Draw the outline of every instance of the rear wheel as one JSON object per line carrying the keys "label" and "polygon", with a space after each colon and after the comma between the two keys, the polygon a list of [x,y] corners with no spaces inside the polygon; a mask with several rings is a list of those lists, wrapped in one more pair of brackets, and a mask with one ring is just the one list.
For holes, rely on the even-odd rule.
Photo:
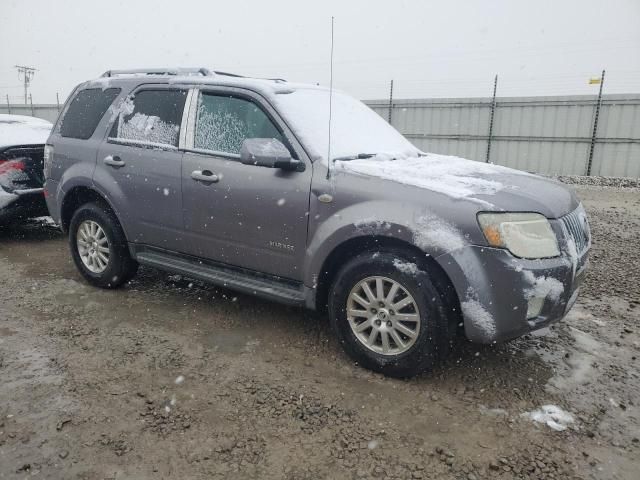
{"label": "rear wheel", "polygon": [[352,358],[365,367],[395,377],[412,376],[430,368],[438,357],[448,349],[448,319],[445,312],[445,302],[441,297],[425,266],[415,262],[411,255],[393,252],[364,253],[348,262],[338,273],[330,291],[329,307],[332,326],[345,350]]}
{"label": "rear wheel", "polygon": [[69,240],[71,252],[75,265],[86,280],[93,285],[103,288],[116,288],[124,283],[134,276],[137,270],[137,263],[131,258],[124,233],[115,215],[111,210],[96,203],[87,203],[78,208],[71,219],[69,230]]}

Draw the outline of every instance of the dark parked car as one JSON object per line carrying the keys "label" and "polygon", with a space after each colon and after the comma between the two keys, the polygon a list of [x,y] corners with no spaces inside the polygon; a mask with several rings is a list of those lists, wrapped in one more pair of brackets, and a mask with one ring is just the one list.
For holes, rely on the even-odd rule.
{"label": "dark parked car", "polygon": [[51,131],[52,124],[48,121],[33,117],[17,115],[0,114],[0,225],[7,224],[10,220],[48,215],[46,204],[43,194],[43,185],[44,181],[43,166],[44,145]]}
{"label": "dark parked car", "polygon": [[585,211],[573,192],[558,182],[504,167],[419,151],[376,113],[348,95],[316,86],[291,84],[282,80],[251,79],[217,72],[161,69],[149,71],[113,71],[77,87],[61,114],[47,143],[45,167],[47,201],[53,218],[69,233],[70,250],[77,267],[90,284],[114,289],[132,277],[141,263],[289,304],[327,311],[335,332],[348,353],[362,365],[391,375],[407,376],[428,368],[446,348],[461,324],[468,339],[488,343],[510,339],[562,319],[575,302],[587,262],[590,237]]}

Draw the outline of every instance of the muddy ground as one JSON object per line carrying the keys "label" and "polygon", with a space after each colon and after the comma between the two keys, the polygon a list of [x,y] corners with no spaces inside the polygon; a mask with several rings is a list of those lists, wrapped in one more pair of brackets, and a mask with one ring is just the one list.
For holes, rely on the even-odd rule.
{"label": "muddy ground", "polygon": [[[631,188],[580,186],[578,190],[590,214],[594,238],[591,269],[580,301],[566,320],[549,330],[503,345],[485,348],[459,341],[448,360],[429,374],[406,381],[385,378],[357,367],[343,354],[322,317],[145,268],[126,288],[110,292],[86,286],[70,261],[65,238],[54,228],[38,221],[0,230],[0,478],[95,479],[233,479],[452,478],[637,479],[640,456],[640,372],[640,190]],[[563,432],[522,416],[550,403],[572,414],[576,420]]]}

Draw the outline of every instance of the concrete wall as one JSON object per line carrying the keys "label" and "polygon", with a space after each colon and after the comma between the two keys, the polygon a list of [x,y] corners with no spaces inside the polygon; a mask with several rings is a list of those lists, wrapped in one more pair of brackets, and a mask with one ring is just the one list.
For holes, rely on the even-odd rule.
{"label": "concrete wall", "polygon": [[[548,174],[579,175],[586,174],[594,117],[596,98],[592,96],[567,96],[563,97],[538,97],[498,98],[495,109],[490,162],[533,172]],[[491,102],[487,97],[466,99],[435,99],[393,100],[391,124],[422,150],[465,157],[480,161],[486,160]],[[602,104],[591,170],[591,175],[640,177],[640,95],[604,95]],[[54,122],[58,114],[58,105],[10,105],[11,113],[36,116]],[[389,101],[376,100],[365,102],[384,118],[388,119]],[[8,113],[7,105],[0,104],[0,113]]]}
{"label": "concrete wall", "polygon": [[[55,104],[34,104],[33,106],[21,104],[11,104],[8,108],[7,104],[0,104],[0,113],[9,113],[17,115],[22,115],[33,116],[47,120],[53,123],[57,119],[58,113],[58,106]],[[61,104],[60,108],[62,108]]]}

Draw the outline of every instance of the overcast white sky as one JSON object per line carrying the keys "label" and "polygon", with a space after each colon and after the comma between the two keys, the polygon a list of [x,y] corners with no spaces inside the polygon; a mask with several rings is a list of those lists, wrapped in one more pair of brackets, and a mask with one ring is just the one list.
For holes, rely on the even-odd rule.
{"label": "overcast white sky", "polygon": [[6,94],[18,102],[23,91],[14,64],[32,65],[38,69],[32,83],[33,103],[53,103],[58,91],[62,101],[75,85],[112,68],[172,66],[202,66],[244,74],[329,84],[330,17],[335,15],[334,85],[360,98],[387,98],[390,79],[394,79],[395,98],[490,96],[494,74],[499,74],[498,96],[574,94],[597,94],[597,86],[588,85],[588,79],[606,69],[605,93],[640,93],[640,0],[452,0],[444,1],[392,0],[320,0],[311,2],[302,0],[232,1],[164,0],[0,0],[0,94],[4,103]]}

